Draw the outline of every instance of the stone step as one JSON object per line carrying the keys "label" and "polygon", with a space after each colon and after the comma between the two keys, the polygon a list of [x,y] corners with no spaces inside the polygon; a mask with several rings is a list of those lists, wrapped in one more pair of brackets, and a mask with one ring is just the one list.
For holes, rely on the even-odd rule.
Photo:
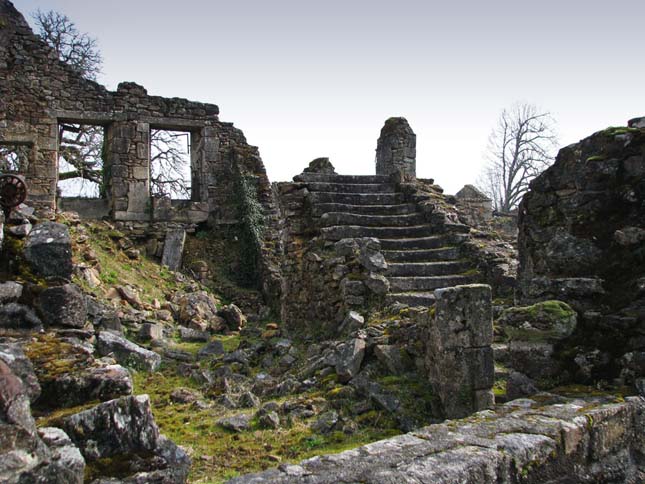
{"label": "stone step", "polygon": [[469,284],[475,281],[474,276],[464,275],[451,275],[449,276],[415,277],[388,277],[391,292],[402,292],[429,291],[441,288],[450,287],[458,285]]}
{"label": "stone step", "polygon": [[335,203],[357,205],[394,205],[403,203],[403,195],[400,193],[372,193],[368,194],[360,193],[316,192],[312,192],[310,195],[312,203],[316,204],[321,203]]}
{"label": "stone step", "polygon": [[424,237],[432,235],[434,230],[431,226],[427,225],[404,227],[371,227],[351,225],[338,225],[334,226],[321,228],[321,235],[326,240],[336,241],[346,238],[371,237],[382,238],[391,238]]}
{"label": "stone step", "polygon": [[417,213],[416,205],[412,204],[384,205],[355,205],[339,203],[318,203],[312,206],[312,214],[315,216],[320,216],[326,213],[336,212],[340,212],[367,215],[403,215]]}
{"label": "stone step", "polygon": [[393,251],[395,250],[386,250],[382,251],[385,258],[388,263],[405,262],[421,262],[457,260],[460,256],[459,249],[458,247],[442,247],[435,249],[405,250]]}
{"label": "stone step", "polygon": [[368,215],[339,212],[331,212],[322,215],[319,221],[320,226],[324,227],[328,227],[336,225],[353,225],[373,227],[409,227],[425,223],[424,215],[420,213],[407,214],[403,215]]}
{"label": "stone step", "polygon": [[393,193],[397,192],[393,184],[355,184],[333,183],[312,182],[307,183],[307,187],[310,192],[357,193],[357,194],[372,193],[380,193],[378,194]]}
{"label": "stone step", "polygon": [[392,238],[384,238],[380,240],[382,250],[387,251],[400,251],[411,250],[432,249],[443,248],[448,246],[452,246],[460,244],[468,238],[466,235],[458,234],[443,234],[424,237]]}
{"label": "stone step", "polygon": [[390,182],[390,177],[381,175],[361,176],[363,175],[339,175],[317,174],[312,174],[304,173],[294,177],[294,181],[299,182],[322,182],[331,183],[354,184],[382,184]]}
{"label": "stone step", "polygon": [[436,262],[392,263],[388,264],[388,268],[386,276],[399,277],[420,277],[433,276],[458,275],[466,271],[471,267],[469,261],[439,261]]}
{"label": "stone step", "polygon": [[385,297],[386,304],[392,304],[397,303],[405,304],[409,306],[424,306],[428,307],[434,305],[435,301],[434,292],[403,292],[401,293],[388,293]]}

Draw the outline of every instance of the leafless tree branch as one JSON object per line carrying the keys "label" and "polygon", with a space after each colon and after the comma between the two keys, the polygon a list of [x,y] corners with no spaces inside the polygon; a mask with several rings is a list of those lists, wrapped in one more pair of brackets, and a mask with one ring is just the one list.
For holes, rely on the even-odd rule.
{"label": "leafless tree branch", "polygon": [[519,204],[531,181],[552,163],[557,140],[554,128],[555,122],[549,113],[539,111],[534,105],[517,103],[510,108],[503,110],[490,136],[487,151],[488,162],[480,177],[479,186],[491,197],[495,209],[504,212],[512,210]]}

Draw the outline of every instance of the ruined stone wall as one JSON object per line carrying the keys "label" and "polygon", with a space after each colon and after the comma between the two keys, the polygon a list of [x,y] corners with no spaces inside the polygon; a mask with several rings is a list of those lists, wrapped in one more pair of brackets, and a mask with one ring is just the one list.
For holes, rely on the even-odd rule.
{"label": "ruined stone wall", "polygon": [[[56,208],[56,199],[59,122],[95,124],[105,126],[105,142],[104,164],[107,174],[108,198],[111,215],[115,220],[168,220],[176,222],[193,223],[208,220],[215,224],[236,222],[236,212],[233,200],[233,163],[258,179],[258,196],[270,212],[270,186],[257,149],[248,145],[241,131],[218,119],[218,106],[180,99],[150,96],[143,87],[131,82],[120,83],[116,92],[109,91],[99,84],[85,79],[56,58],[55,54],[43,41],[33,34],[24,18],[8,0],[0,0],[0,131],[0,143],[16,143],[29,145],[29,160],[24,172],[30,188],[30,203],[42,208]],[[192,138],[192,199],[183,205],[150,199],[150,128],[188,131]]]}
{"label": "ruined stone wall", "polygon": [[[40,214],[49,215],[57,206],[56,193],[58,177],[59,122],[98,125],[105,127],[105,140],[103,157],[107,196],[104,201],[92,201],[88,215],[107,213],[112,220],[124,222],[123,228],[135,234],[143,233],[152,240],[163,240],[165,231],[180,227],[190,231],[198,224],[207,222],[212,226],[240,224],[240,177],[251,180],[265,217],[264,234],[256,254],[259,268],[258,284],[270,299],[279,300],[280,280],[277,258],[279,253],[278,217],[270,184],[257,148],[248,144],[242,131],[218,118],[219,110],[217,105],[149,95],[143,87],[131,82],[122,82],[114,93],[96,83],[85,79],[57,58],[55,52],[33,33],[24,18],[8,0],[0,0],[0,143],[26,145],[29,155],[21,170],[29,187],[28,203],[38,208]],[[182,201],[153,197],[150,193],[150,129],[161,129],[190,132],[191,138],[191,200]],[[82,208],[77,201],[71,200],[67,206]]]}
{"label": "ruined stone wall", "polygon": [[519,279],[523,298],[528,301],[559,299],[570,303],[582,317],[575,336],[579,348],[572,353],[575,360],[583,366],[585,361],[598,362],[587,369],[598,378],[613,378],[620,372],[628,381],[645,374],[645,343],[642,336],[645,328],[645,160],[645,122],[641,119],[631,121],[629,127],[609,128],[561,150],[554,165],[531,183],[530,190],[521,204],[519,216]]}

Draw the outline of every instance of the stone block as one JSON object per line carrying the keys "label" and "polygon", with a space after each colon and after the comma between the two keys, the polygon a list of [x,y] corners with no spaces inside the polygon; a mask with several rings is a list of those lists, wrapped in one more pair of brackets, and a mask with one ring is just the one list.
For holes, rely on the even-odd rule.
{"label": "stone block", "polygon": [[439,332],[443,348],[448,349],[460,348],[481,347],[491,345],[493,340],[491,289],[488,285],[475,284],[435,290],[437,324],[434,329]]}
{"label": "stone block", "polygon": [[510,365],[512,368],[534,379],[542,379],[557,376],[560,372],[560,365],[554,357],[554,347],[553,343],[543,342],[511,341],[509,345]]}
{"label": "stone block", "polygon": [[71,238],[70,240],[69,229],[65,225],[53,222],[44,222],[37,225],[30,233],[26,241],[24,251],[25,257],[31,266],[34,272],[45,277],[53,276],[71,280],[73,266],[72,261]]}
{"label": "stone block", "polygon": [[142,166],[136,166],[132,168],[133,178],[134,178],[138,180],[148,180],[150,175],[148,167]]}
{"label": "stone block", "polygon": [[161,324],[149,323],[144,323],[139,331],[139,337],[143,340],[154,340],[152,341],[163,339],[163,327]]}
{"label": "stone block", "polygon": [[87,320],[87,309],[85,297],[80,290],[75,284],[66,284],[62,286],[48,288],[42,291],[38,300],[38,306],[44,323],[48,325],[80,328],[84,327]]}
{"label": "stone block", "polygon": [[151,199],[149,190],[149,186],[147,177],[140,181],[132,181],[128,183],[128,212],[139,213],[145,213],[149,211],[151,207]]}
{"label": "stone block", "polygon": [[186,234],[184,229],[177,229],[174,230],[167,231],[162,259],[162,264],[167,266],[170,269],[175,271],[179,269],[181,265]]}

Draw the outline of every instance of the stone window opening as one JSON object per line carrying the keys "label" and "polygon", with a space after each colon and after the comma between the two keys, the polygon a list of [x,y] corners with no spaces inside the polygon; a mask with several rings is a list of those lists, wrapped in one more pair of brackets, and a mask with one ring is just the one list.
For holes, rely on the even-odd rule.
{"label": "stone window opening", "polygon": [[6,174],[10,173],[15,174],[23,174],[27,171],[29,160],[29,153],[32,147],[28,144],[0,142],[0,174]]}
{"label": "stone window opening", "polygon": [[150,192],[153,197],[162,198],[168,198],[172,200],[192,200],[191,132],[152,128],[150,132]]}
{"label": "stone window opening", "polygon": [[58,128],[58,192],[60,197],[69,198],[105,198],[106,176],[104,168],[104,153],[105,131],[104,126],[69,122],[60,122]]}

